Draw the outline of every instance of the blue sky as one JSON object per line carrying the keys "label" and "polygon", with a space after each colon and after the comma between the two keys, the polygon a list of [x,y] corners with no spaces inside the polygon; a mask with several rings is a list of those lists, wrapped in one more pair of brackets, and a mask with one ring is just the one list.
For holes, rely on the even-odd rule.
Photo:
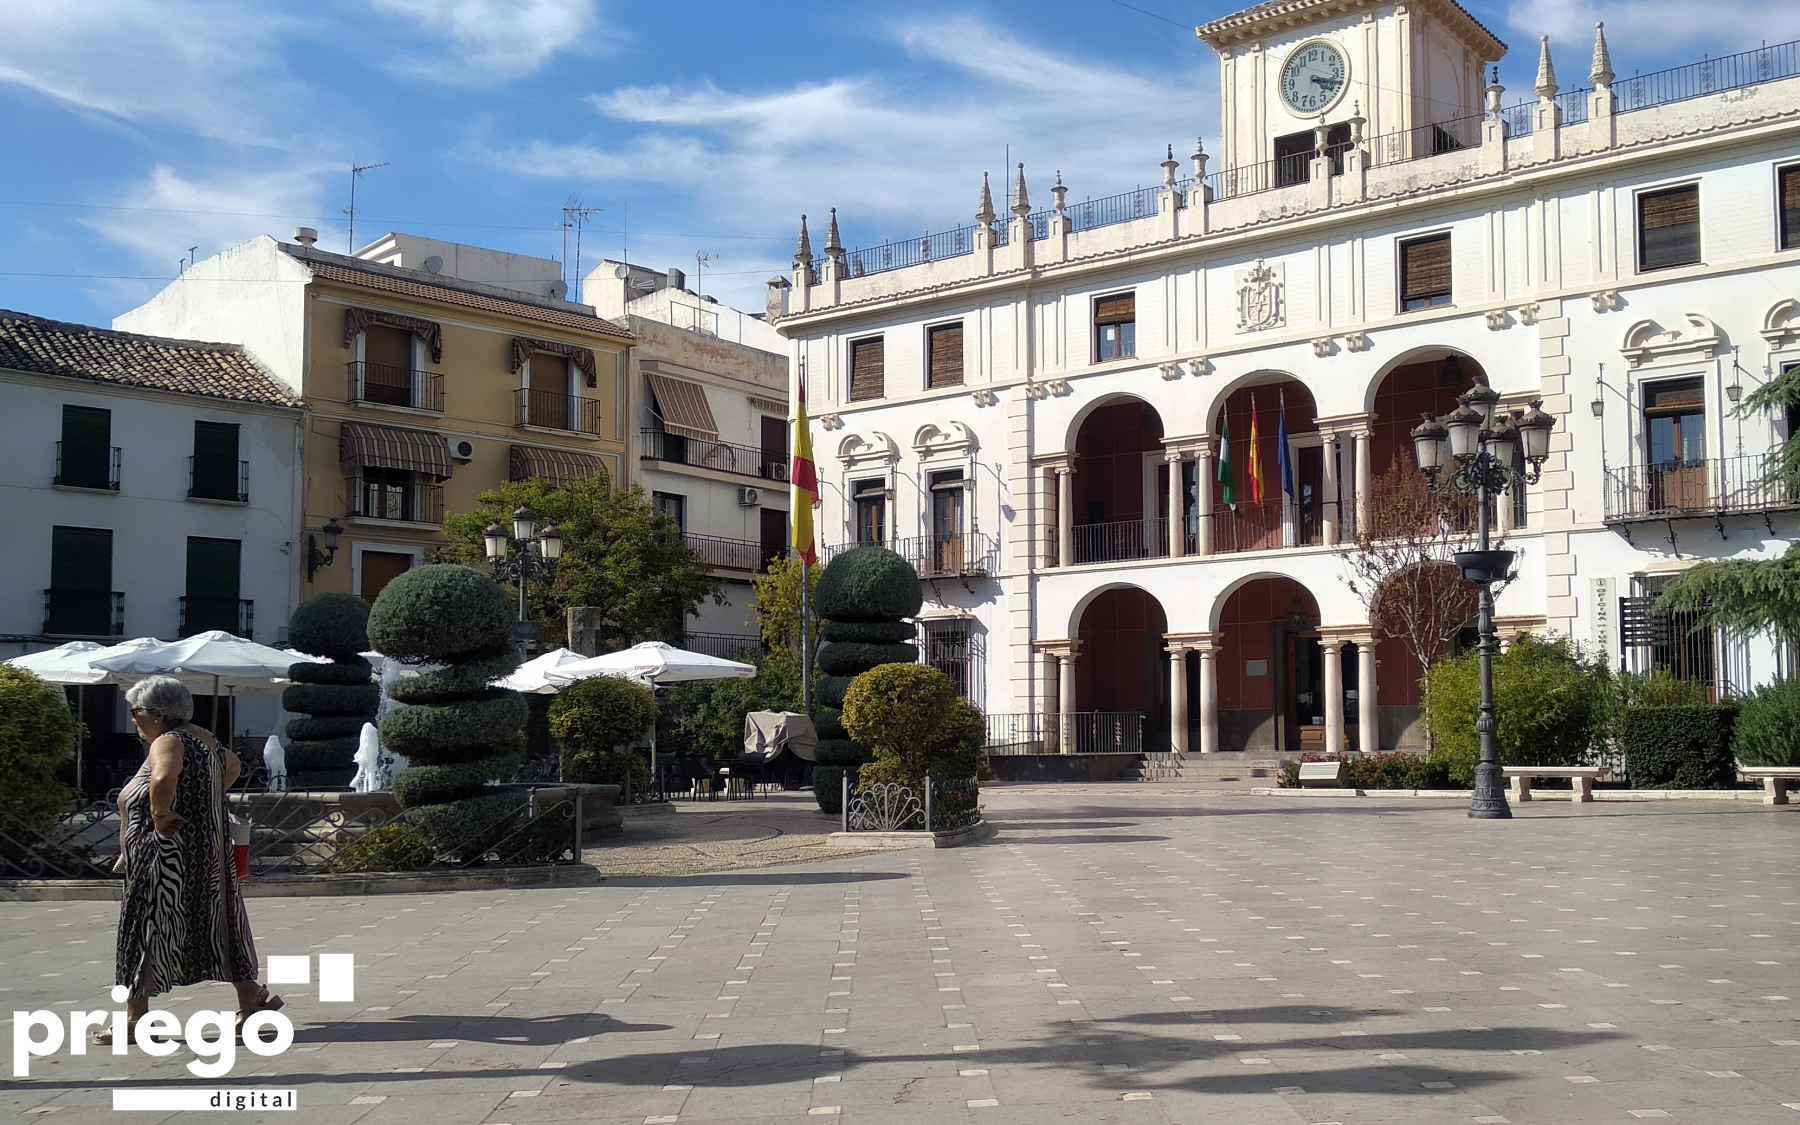
{"label": "blue sky", "polygon": [[[388,161],[361,182],[357,241],[393,229],[560,258],[560,209],[571,200],[602,209],[583,232],[583,260],[620,255],[627,213],[632,260],[694,271],[695,253],[707,253],[705,291],[759,309],[764,279],[787,268],[799,212],[809,212],[820,247],[826,209],[835,204],[851,247],[969,222],[984,169],[1001,178],[1008,145],[1040,206],[1059,168],[1075,201],[1156,181],[1165,143],[1184,156],[1198,134],[1216,149],[1217,65],[1188,28],[1245,5],[1154,0],[1063,0],[961,6],[587,0],[326,0],[290,5],[190,0],[0,0],[0,120],[7,123],[9,157],[0,184],[0,306],[102,325],[155,290],[193,246],[201,258],[257,232],[287,237],[299,222],[319,227],[325,247],[343,250],[350,163]],[[1621,76],[1756,45],[1774,7],[1737,0],[1517,0],[1468,6],[1512,47],[1502,70],[1509,104],[1529,94],[1539,34],[1549,33],[1565,88],[1584,84],[1593,20],[1604,17]]]}

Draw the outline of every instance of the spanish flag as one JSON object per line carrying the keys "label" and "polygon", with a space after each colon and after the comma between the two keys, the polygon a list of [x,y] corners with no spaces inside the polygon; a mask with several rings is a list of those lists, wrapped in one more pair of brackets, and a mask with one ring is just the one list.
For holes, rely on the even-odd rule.
{"label": "spanish flag", "polygon": [[812,449],[807,411],[805,373],[802,367],[798,383],[797,408],[795,419],[794,451],[790,473],[791,494],[792,546],[795,555],[808,566],[816,565],[817,559],[813,523],[813,511],[818,499],[818,485]]}
{"label": "spanish flag", "polygon": [[1259,444],[1259,430],[1258,415],[1255,396],[1252,391],[1249,433],[1248,482],[1250,499],[1253,504],[1260,505],[1264,500],[1264,491],[1262,465]]}

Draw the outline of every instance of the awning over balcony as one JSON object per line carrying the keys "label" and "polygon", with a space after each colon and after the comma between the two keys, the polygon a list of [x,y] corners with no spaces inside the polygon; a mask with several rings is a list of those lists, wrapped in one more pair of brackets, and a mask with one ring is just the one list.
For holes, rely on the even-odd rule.
{"label": "awning over balcony", "polygon": [[718,428],[702,387],[698,384],[656,373],[646,372],[664,430],[684,437],[709,441],[718,441]]}
{"label": "awning over balcony", "polygon": [[605,472],[604,465],[599,457],[568,450],[529,446],[512,445],[509,458],[510,480],[517,481],[539,478],[554,487]]}
{"label": "awning over balcony", "polygon": [[453,474],[447,445],[443,436],[432,432],[344,421],[341,428],[341,461],[347,469],[378,468],[411,471],[429,475],[439,479],[447,479]]}

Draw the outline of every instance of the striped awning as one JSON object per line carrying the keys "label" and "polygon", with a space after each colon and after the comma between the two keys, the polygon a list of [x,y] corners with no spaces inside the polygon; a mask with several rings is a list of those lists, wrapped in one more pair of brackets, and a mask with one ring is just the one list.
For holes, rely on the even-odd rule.
{"label": "striped awning", "polygon": [[541,479],[555,488],[571,481],[605,473],[604,463],[599,457],[568,450],[529,446],[513,445],[509,451],[510,479],[514,481]]}
{"label": "striped awning", "polygon": [[447,444],[442,435],[432,432],[344,421],[341,427],[341,461],[348,469],[369,467],[411,471],[445,479],[453,475]]}
{"label": "striped awning", "polygon": [[665,431],[689,438],[712,441],[718,441],[718,428],[702,387],[698,384],[656,373],[646,372]]}

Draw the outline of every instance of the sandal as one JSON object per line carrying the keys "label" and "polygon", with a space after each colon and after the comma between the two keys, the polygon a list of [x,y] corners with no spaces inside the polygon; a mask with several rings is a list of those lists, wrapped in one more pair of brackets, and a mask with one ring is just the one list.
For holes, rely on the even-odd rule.
{"label": "sandal", "polygon": [[[91,1041],[94,1045],[110,1047],[115,1042],[111,1028],[104,1028],[95,1031],[92,1036]],[[148,1036],[149,1041],[154,1043],[169,1042],[178,1042],[178,1036],[154,1033]],[[126,1037],[128,1042],[136,1043],[135,1030],[136,1025],[134,1022]]]}
{"label": "sandal", "polygon": [[278,1011],[285,1007],[285,1000],[280,996],[272,993],[265,987],[254,1008],[249,1011],[238,1011],[236,1021],[236,1032],[239,1038],[242,1038],[245,1022],[249,1017],[259,1012],[268,1011]]}

